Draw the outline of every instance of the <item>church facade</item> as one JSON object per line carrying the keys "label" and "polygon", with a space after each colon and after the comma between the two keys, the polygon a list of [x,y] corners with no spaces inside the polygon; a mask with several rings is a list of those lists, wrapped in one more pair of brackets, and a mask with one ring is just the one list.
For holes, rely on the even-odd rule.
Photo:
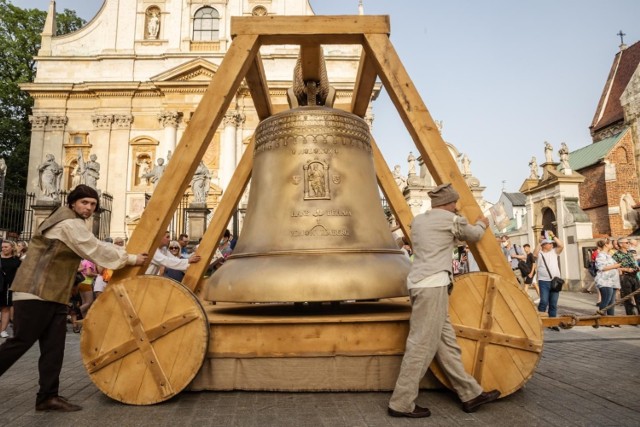
{"label": "church facade", "polygon": [[[78,181],[78,164],[95,160],[99,165],[98,189],[113,196],[110,231],[113,237],[127,237],[135,226],[145,207],[146,197],[154,192],[155,182],[168,162],[193,114],[232,41],[231,16],[314,15],[308,0],[106,0],[97,15],[80,30],[60,37],[55,35],[55,1],[51,2],[42,38],[42,47],[37,56],[38,68],[34,82],[21,85],[35,100],[31,121],[32,134],[27,191],[43,196],[39,183],[38,168],[50,154],[61,167],[60,190],[69,191]],[[203,159],[211,178],[205,201],[208,209],[215,209],[249,140],[258,124],[258,119],[247,87],[243,83],[237,93],[229,94],[233,99],[221,125],[211,140]],[[286,91],[291,85],[294,67],[299,50],[298,46],[264,46],[260,51],[275,112],[287,109]],[[329,79],[336,92],[335,108],[349,108],[361,51],[359,46],[332,45],[324,48]],[[186,197],[193,201],[193,191],[190,187]]]}

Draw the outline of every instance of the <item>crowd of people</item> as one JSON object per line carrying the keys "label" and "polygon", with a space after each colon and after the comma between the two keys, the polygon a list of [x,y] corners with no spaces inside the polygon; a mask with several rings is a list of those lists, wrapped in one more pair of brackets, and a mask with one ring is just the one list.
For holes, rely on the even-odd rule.
{"label": "crowd of people", "polygon": [[608,237],[598,241],[596,250],[592,252],[590,271],[594,276],[594,283],[598,293],[598,300],[596,304],[601,313],[607,315],[615,315],[614,306],[618,300],[624,299],[625,315],[632,315],[640,314],[640,293],[630,297],[628,296],[640,288],[639,274],[640,270],[640,255],[637,247],[639,242],[635,239],[627,237],[614,238]]}
{"label": "crowd of people", "polygon": [[[82,408],[58,395],[67,321],[71,321],[73,332],[79,332],[82,319],[107,287],[114,270],[129,265],[142,265],[149,261],[146,273],[181,281],[188,265],[202,261],[186,233],[174,239],[166,232],[152,258],[145,254],[129,254],[124,250],[125,240],[121,238],[99,240],[86,228],[86,222],[99,207],[99,197],[94,188],[81,184],[68,194],[67,203],[54,211],[38,228],[30,243],[3,240],[0,254],[1,287],[0,304],[0,337],[7,338],[0,346],[0,376],[38,340],[41,352],[39,365],[40,387],[36,400],[36,410],[78,411]],[[430,409],[415,404],[419,382],[433,359],[437,358],[461,401],[464,412],[474,412],[481,406],[500,398],[499,390],[484,391],[476,380],[464,370],[455,332],[446,313],[454,275],[480,270],[466,243],[481,240],[489,224],[485,217],[480,217],[472,224],[457,212],[458,194],[450,184],[443,184],[430,191],[432,210],[417,216],[412,224],[412,247],[406,239],[398,239],[398,245],[413,262],[406,282],[412,307],[409,333],[399,375],[387,409],[390,416],[418,418],[430,416]],[[564,247],[560,239],[548,230],[539,237],[533,250],[528,243],[521,246],[512,243],[506,234],[497,238],[518,282],[526,292],[532,286],[536,293],[538,310],[556,318],[559,294],[553,287],[554,279],[561,276],[558,258]],[[598,307],[603,314],[612,315],[617,292],[623,297],[640,288],[637,241],[627,238],[599,240],[592,259],[596,287],[599,293]],[[216,270],[233,251],[236,241],[228,229],[221,239],[209,268]],[[626,314],[636,314],[640,306],[640,296],[625,301]],[[13,337],[6,329],[13,318]]]}

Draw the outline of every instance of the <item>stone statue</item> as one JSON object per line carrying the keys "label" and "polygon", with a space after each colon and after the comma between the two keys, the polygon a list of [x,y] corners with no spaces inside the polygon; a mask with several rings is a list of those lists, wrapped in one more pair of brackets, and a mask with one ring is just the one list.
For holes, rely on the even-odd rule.
{"label": "stone statue", "polygon": [[144,185],[144,184],[149,185],[149,178],[144,176],[149,172],[151,167],[151,163],[149,159],[141,156],[136,163],[138,167],[138,172],[137,176],[139,184]]}
{"label": "stone statue", "polygon": [[83,173],[83,183],[92,188],[98,191],[97,182],[100,176],[100,165],[97,161],[97,154],[91,154],[89,161],[85,163],[82,173]]}
{"label": "stone statue", "polygon": [[401,169],[400,165],[395,165],[394,167],[393,176],[396,183],[400,190],[403,191],[407,183],[406,179],[405,178],[401,173]]}
{"label": "stone statue", "polygon": [[415,162],[416,164],[416,159],[412,152],[410,152],[408,157],[407,159],[409,167],[408,168],[408,174],[411,175],[415,175],[416,173],[416,167]]}
{"label": "stone statue", "polygon": [[206,203],[207,198],[210,188],[211,176],[210,172],[202,160],[198,166],[191,181],[191,186],[194,196],[194,203]]}
{"label": "stone statue", "polygon": [[553,163],[553,148],[549,142],[545,141],[545,147],[544,151],[545,155],[545,162],[548,163]]}
{"label": "stone statue", "polygon": [[619,209],[620,207],[620,214],[623,219],[623,228],[630,228],[634,230],[638,229],[638,221],[640,218],[638,214],[638,211],[633,208],[636,204],[632,196],[627,193],[622,196],[620,202]]}
{"label": "stone statue", "polygon": [[55,162],[55,158],[53,154],[46,154],[44,162],[38,166],[39,178],[39,187],[42,193],[43,199],[48,200],[57,201],[59,200],[60,186],[60,180],[63,171],[59,164]]}
{"label": "stone statue", "polygon": [[462,170],[463,176],[467,177],[473,175],[471,174],[470,165],[471,161],[470,160],[466,154],[463,154],[461,158]]}
{"label": "stone statue", "polygon": [[559,153],[561,165],[562,169],[570,170],[571,168],[568,160],[569,150],[565,142],[561,143],[561,147],[558,152]]}
{"label": "stone statue", "polygon": [[162,176],[166,167],[164,164],[164,159],[159,157],[156,161],[157,165],[153,167],[150,171],[143,175],[142,178],[148,179],[155,187]]}
{"label": "stone statue", "polygon": [[530,161],[529,164],[530,170],[530,174],[529,179],[538,179],[538,166],[537,161],[535,156],[533,156]]}
{"label": "stone statue", "polygon": [[149,39],[158,39],[160,21],[159,20],[159,16],[158,12],[154,11],[155,12],[152,12],[148,20],[147,29],[147,34]]}
{"label": "stone statue", "polygon": [[74,189],[78,185],[82,184],[83,174],[82,167],[80,162],[78,162],[74,168],[74,169],[72,173],[72,178],[71,185],[70,189]]}

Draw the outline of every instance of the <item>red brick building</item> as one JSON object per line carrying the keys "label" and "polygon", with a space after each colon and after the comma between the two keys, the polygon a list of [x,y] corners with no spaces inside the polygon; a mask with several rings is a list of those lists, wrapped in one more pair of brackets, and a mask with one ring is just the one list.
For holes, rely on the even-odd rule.
{"label": "red brick building", "polygon": [[593,236],[597,238],[608,235],[617,236],[629,235],[633,230],[631,224],[625,222],[624,216],[634,203],[629,201],[640,202],[640,190],[636,173],[636,163],[634,153],[634,143],[631,130],[627,127],[617,134],[570,153],[569,160],[571,167],[585,177],[585,181],[579,185],[580,207],[588,214],[593,226]]}
{"label": "red brick building", "polygon": [[593,224],[593,237],[600,237],[605,235],[622,236],[632,233],[632,226],[624,217],[634,203],[640,202],[640,191],[638,183],[640,160],[640,136],[638,131],[640,114],[640,41],[630,46],[620,45],[620,51],[615,56],[590,127],[593,143],[569,154],[569,161],[572,168],[587,178],[579,187],[580,197],[580,206],[589,216]]}

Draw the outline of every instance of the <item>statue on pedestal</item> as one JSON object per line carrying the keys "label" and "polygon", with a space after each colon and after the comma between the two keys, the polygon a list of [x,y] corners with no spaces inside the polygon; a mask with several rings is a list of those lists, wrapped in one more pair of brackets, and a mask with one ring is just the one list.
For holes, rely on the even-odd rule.
{"label": "statue on pedestal", "polygon": [[561,168],[566,170],[570,170],[571,168],[568,160],[569,150],[565,142],[561,143],[561,148],[559,149],[559,153],[561,165]]}
{"label": "statue on pedestal", "polygon": [[71,184],[70,189],[73,189],[84,182],[82,182],[83,178],[83,173],[81,163],[78,161],[75,166],[71,175]]}
{"label": "statue on pedestal", "polygon": [[91,154],[89,161],[85,163],[83,172],[84,178],[83,180],[86,185],[98,191],[97,182],[100,176],[100,165],[97,161],[97,154]]}
{"label": "statue on pedestal", "polygon": [[142,156],[141,155],[136,163],[138,167],[137,179],[139,185],[149,185],[150,182],[148,177],[145,177],[151,168],[151,162],[149,158]]}
{"label": "statue on pedestal", "polygon": [[530,174],[529,179],[533,179],[537,180],[539,178],[538,175],[538,166],[537,161],[535,156],[533,156],[530,161],[529,164],[530,170]]}
{"label": "statue on pedestal", "polygon": [[394,179],[397,185],[401,191],[403,191],[407,183],[406,179],[401,173],[401,169],[400,165],[396,165],[394,166],[393,175]]}
{"label": "statue on pedestal", "polygon": [[59,164],[55,160],[54,155],[49,153],[45,157],[45,161],[38,166],[39,178],[39,186],[44,200],[59,201],[60,185],[60,180],[63,171]]}
{"label": "statue on pedestal", "polygon": [[545,154],[545,162],[548,163],[553,163],[553,148],[550,143],[549,143],[546,141],[544,142],[545,146],[544,152]]}
{"label": "statue on pedestal", "polygon": [[147,34],[149,39],[158,39],[160,21],[159,20],[159,16],[158,12],[154,11],[149,17],[147,27]]}
{"label": "statue on pedestal", "polygon": [[411,175],[415,175],[416,173],[416,169],[415,162],[416,164],[416,159],[412,152],[410,152],[408,158],[407,157],[408,165],[408,174]]}
{"label": "statue on pedestal", "polygon": [[467,155],[463,154],[461,158],[462,172],[463,176],[467,177],[472,175],[470,168],[470,164],[471,162]]}
{"label": "statue on pedestal", "polygon": [[194,203],[201,204],[206,204],[207,197],[209,193],[210,188],[211,176],[210,172],[202,160],[198,166],[191,181],[191,187],[193,192],[194,198]]}

